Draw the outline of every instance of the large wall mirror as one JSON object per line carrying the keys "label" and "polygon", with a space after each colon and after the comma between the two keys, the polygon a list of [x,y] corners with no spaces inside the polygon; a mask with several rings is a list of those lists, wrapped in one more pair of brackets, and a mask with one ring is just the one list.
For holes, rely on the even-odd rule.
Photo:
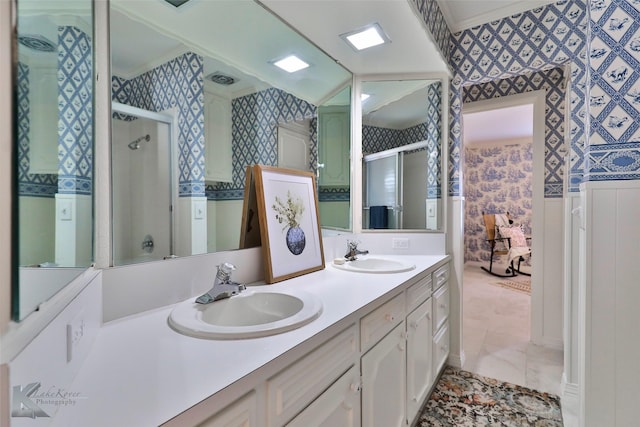
{"label": "large wall mirror", "polygon": [[19,0],[18,5],[18,33],[16,75],[16,103],[13,108],[17,124],[14,138],[17,149],[17,193],[19,221],[18,252],[18,279],[12,289],[12,319],[18,322],[85,270],[92,263],[93,149],[93,28],[91,0]]}
{"label": "large wall mirror", "polygon": [[443,165],[442,141],[444,108],[442,101],[443,79],[363,81],[361,86],[363,174],[362,197],[363,202],[362,219],[362,231],[379,230],[412,230],[443,231],[442,175]]}
{"label": "large wall mirror", "polygon": [[[114,266],[194,254],[238,249],[246,166],[255,163],[314,171],[318,178],[321,223],[325,228],[343,230],[350,228],[349,175],[351,74],[254,0],[189,1],[177,7],[163,0],[112,0],[110,13],[112,77],[112,180],[113,228],[112,257]],[[306,68],[287,72],[275,64],[293,54],[307,63]]]}

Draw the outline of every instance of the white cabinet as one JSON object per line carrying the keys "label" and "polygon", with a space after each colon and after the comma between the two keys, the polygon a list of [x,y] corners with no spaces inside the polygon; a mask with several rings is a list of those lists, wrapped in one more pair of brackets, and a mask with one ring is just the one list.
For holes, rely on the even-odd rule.
{"label": "white cabinet", "polygon": [[205,181],[232,182],[232,106],[230,100],[222,96],[207,90],[204,91],[204,129],[205,151]]}
{"label": "white cabinet", "polygon": [[356,367],[352,367],[319,397],[290,422],[286,427],[360,427],[360,394],[359,375]]}
{"label": "white cabinet", "polygon": [[350,182],[350,119],[349,106],[332,106],[328,107],[319,107],[318,114],[318,144],[319,186],[349,186]]}
{"label": "white cabinet", "polygon": [[355,325],[341,333],[267,381],[267,393],[268,397],[267,410],[267,424],[272,427],[281,426],[285,424],[316,398],[351,366],[355,364],[358,355],[357,332]]}
{"label": "white cabinet", "polygon": [[30,126],[29,139],[29,174],[58,174],[58,95],[57,68],[41,67],[30,67],[30,105],[29,122]]}
{"label": "white cabinet", "polygon": [[244,396],[214,415],[203,423],[199,424],[199,427],[253,427],[258,426],[258,421],[262,419],[258,415],[257,398],[255,390]]}
{"label": "white cabinet", "polygon": [[449,265],[448,263],[434,271],[433,277],[434,287],[433,299],[433,318],[433,371],[435,376],[442,369],[449,355],[449,326],[448,318],[450,307],[450,297],[448,280],[449,274]]}
{"label": "white cabinet", "polygon": [[421,407],[426,398],[434,379],[433,373],[432,352],[432,305],[429,298],[407,316],[406,324],[407,332],[407,353],[406,357],[407,369],[406,375],[407,379],[407,402],[406,404],[408,424],[411,424]]}
{"label": "white cabinet", "polygon": [[362,426],[392,427],[405,425],[405,405],[406,385],[405,370],[406,356],[405,329],[404,322],[397,326],[361,358],[362,384]]}
{"label": "white cabinet", "polygon": [[278,167],[300,170],[309,171],[310,167],[309,159],[311,147],[309,121],[305,120],[300,122],[281,124],[278,127]]}

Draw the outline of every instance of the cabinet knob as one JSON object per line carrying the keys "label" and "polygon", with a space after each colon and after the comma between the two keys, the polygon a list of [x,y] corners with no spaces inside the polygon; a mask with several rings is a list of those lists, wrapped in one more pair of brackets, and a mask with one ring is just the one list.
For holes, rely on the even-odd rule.
{"label": "cabinet knob", "polygon": [[[361,384],[359,383],[352,383],[350,387],[351,391],[357,393],[361,391]],[[351,408],[346,408],[349,409]]]}
{"label": "cabinet knob", "polygon": [[414,329],[417,329],[419,325],[417,321],[413,321],[410,323],[410,327]]}
{"label": "cabinet knob", "polygon": [[389,313],[385,315],[385,319],[389,322],[393,322],[395,318],[391,313]]}

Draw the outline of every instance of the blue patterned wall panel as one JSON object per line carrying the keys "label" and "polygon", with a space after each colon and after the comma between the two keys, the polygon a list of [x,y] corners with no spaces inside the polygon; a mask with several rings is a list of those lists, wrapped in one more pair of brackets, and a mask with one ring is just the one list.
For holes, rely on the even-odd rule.
{"label": "blue patterned wall panel", "polygon": [[498,145],[487,147],[465,147],[465,163],[466,173],[464,179],[466,197],[465,202],[465,261],[488,261],[490,256],[490,249],[486,241],[486,233],[482,213],[504,213],[509,212],[515,224],[522,225],[526,236],[531,234],[532,204],[532,180],[533,174],[532,143],[516,144]]}
{"label": "blue patterned wall panel", "polygon": [[93,147],[93,99],[92,42],[90,37],[76,27],[67,26],[58,28],[58,106],[59,110],[58,131],[58,148],[59,162],[58,189],[60,193],[89,195],[92,191]]}
{"label": "blue patterned wall panel", "polygon": [[[206,197],[211,200],[242,199],[244,190],[245,170],[247,165],[260,164],[271,166],[277,165],[277,131],[278,123],[290,122],[307,119],[313,119],[317,117],[317,107],[279,89],[271,88],[260,92],[237,98],[232,101],[232,147],[233,183],[218,183],[206,186]],[[314,140],[314,132],[310,129],[312,140],[311,159],[317,159],[317,132]]]}
{"label": "blue patterned wall panel", "polygon": [[465,155],[461,150],[461,128],[462,87],[513,77],[528,73],[548,70],[570,64],[571,93],[570,97],[571,109],[570,113],[571,121],[569,126],[571,139],[570,191],[577,191],[584,171],[584,162],[586,103],[586,34],[588,19],[585,1],[580,0],[564,0],[454,34],[451,39],[451,64],[454,70],[450,102],[451,108],[450,138],[449,193],[456,196],[461,195],[460,180],[460,163]]}
{"label": "blue patterned wall panel", "polygon": [[587,157],[586,176],[587,180],[640,179],[640,0],[597,0],[590,3],[591,24],[589,62],[591,79],[589,105],[591,130]]}
{"label": "blue patterned wall panel", "polygon": [[[17,131],[18,145],[17,149],[18,157],[18,192],[19,196],[43,197],[54,197],[58,187],[57,179],[57,175],[47,174],[30,174],[29,169],[30,165],[29,161],[30,131],[30,112],[29,67],[22,63],[18,63],[17,82],[18,86],[17,91]],[[57,140],[56,134],[51,136]]]}
{"label": "blue patterned wall panel", "polygon": [[436,0],[413,0],[419,13],[426,24],[428,30],[431,34],[442,54],[445,61],[447,61],[450,55],[450,40],[451,34],[444,18],[444,16],[437,3]]}
{"label": "blue patterned wall panel", "polygon": [[179,197],[193,197],[204,196],[204,119],[203,58],[195,53],[188,52],[132,79],[128,80],[117,77],[112,78],[112,99],[125,104],[156,112],[178,107],[178,145]]}
{"label": "blue patterned wall panel", "polygon": [[563,171],[565,151],[564,140],[564,129],[565,91],[564,74],[562,70],[557,68],[551,70],[521,75],[517,77],[495,81],[463,88],[463,102],[465,103],[539,90],[546,90],[545,123],[545,187],[544,194],[546,198],[559,198],[563,196]]}

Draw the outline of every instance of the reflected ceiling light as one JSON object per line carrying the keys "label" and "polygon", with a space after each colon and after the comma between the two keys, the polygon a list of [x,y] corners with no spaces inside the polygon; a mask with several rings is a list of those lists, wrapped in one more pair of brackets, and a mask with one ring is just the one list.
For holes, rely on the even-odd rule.
{"label": "reflected ceiling light", "polygon": [[183,5],[189,1],[190,0],[164,0],[168,3],[177,8]]}
{"label": "reflected ceiling light", "polygon": [[348,44],[358,51],[386,43],[390,43],[390,39],[386,35],[378,23],[374,23],[366,27],[347,33],[340,35]]}
{"label": "reflected ceiling light", "polygon": [[274,62],[274,65],[290,73],[294,73],[295,72],[309,67],[309,64],[299,58],[295,55],[290,55],[285,58]]}
{"label": "reflected ceiling light", "polygon": [[363,93],[361,95],[361,102],[363,102],[367,100],[370,96],[369,94]]}

